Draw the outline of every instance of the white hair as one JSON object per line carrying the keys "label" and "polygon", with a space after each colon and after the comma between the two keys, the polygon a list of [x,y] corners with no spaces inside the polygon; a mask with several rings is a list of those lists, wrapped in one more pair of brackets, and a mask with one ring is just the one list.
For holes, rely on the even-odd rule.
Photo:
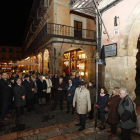
{"label": "white hair", "polygon": [[122,88],[119,90],[121,90],[123,94],[128,95],[127,89],[126,88]]}

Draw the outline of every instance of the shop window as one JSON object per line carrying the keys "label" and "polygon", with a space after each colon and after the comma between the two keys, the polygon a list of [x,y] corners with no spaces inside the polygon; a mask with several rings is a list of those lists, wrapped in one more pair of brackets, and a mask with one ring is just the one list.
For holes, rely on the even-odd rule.
{"label": "shop window", "polygon": [[6,52],[5,48],[3,47],[1,51],[2,52]]}
{"label": "shop window", "polygon": [[76,21],[74,19],[74,37],[82,38],[82,22]]}
{"label": "shop window", "polygon": [[66,67],[68,69],[70,73],[75,74],[77,72],[79,72],[80,76],[85,77],[86,77],[87,67],[87,57],[85,53],[81,50],[77,49],[79,50],[70,51],[70,52],[64,54],[63,57],[63,64],[62,68],[64,68],[61,70],[66,71]]}
{"label": "shop window", "polygon": [[13,51],[13,49],[11,48],[9,48],[9,53],[12,53]]}

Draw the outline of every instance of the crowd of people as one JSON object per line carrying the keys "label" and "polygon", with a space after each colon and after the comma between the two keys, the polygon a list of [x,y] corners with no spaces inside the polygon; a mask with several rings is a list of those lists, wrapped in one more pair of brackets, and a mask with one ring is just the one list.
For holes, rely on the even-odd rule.
{"label": "crowd of people", "polygon": [[[106,132],[111,133],[110,137],[116,136],[118,123],[119,123],[122,129],[122,140],[128,140],[130,137],[130,133],[132,128],[136,127],[136,116],[134,108],[133,103],[129,97],[126,88],[118,89],[120,88],[114,88],[110,97],[105,88],[103,87],[101,88],[99,93],[97,103],[96,100],[96,87],[93,81],[89,81],[88,84],[85,79],[80,77],[78,71],[75,75],[67,76],[64,71],[59,78],[56,72],[53,77],[52,74],[46,74],[44,78],[41,74],[31,74],[33,75],[23,73],[20,79],[18,73],[13,73],[9,79],[7,73],[3,72],[0,76],[0,99],[1,117],[3,121],[7,121],[11,116],[7,110],[11,109],[15,108],[16,116],[18,119],[23,113],[24,115],[24,111],[25,105],[28,112],[35,111],[36,109],[35,104],[36,102],[41,106],[52,99],[54,101],[51,111],[55,110],[59,101],[60,105],[60,110],[63,111],[63,104],[64,98],[67,102],[67,112],[65,113],[70,113],[74,114],[76,108],[77,113],[79,114],[80,123],[75,125],[81,127],[77,130],[81,131],[85,129],[85,123],[87,111],[89,115],[88,118],[93,120],[94,116],[94,109],[97,108],[101,121],[101,125],[98,127],[102,130],[105,130],[105,125],[107,121],[111,126],[111,130]],[[106,116],[106,115],[108,114],[108,120]]]}

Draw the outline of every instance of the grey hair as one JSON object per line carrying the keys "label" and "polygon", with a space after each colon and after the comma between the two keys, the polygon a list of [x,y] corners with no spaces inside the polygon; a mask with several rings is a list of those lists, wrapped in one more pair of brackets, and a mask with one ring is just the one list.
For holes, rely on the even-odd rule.
{"label": "grey hair", "polygon": [[122,90],[123,94],[128,95],[127,89],[126,88],[122,88],[119,90]]}

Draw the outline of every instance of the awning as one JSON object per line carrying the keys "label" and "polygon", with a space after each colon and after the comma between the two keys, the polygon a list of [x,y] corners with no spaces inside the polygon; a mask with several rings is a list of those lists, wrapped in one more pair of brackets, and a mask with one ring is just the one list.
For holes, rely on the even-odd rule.
{"label": "awning", "polygon": [[[93,0],[71,0],[70,3],[70,10],[72,11],[76,11],[80,13],[86,14],[94,17],[96,16],[96,8]],[[96,4],[98,5],[102,0],[96,0]]]}
{"label": "awning", "polygon": [[29,66],[34,65],[38,65],[38,64],[28,61],[17,61],[17,63],[15,63],[12,65],[10,66],[14,66],[25,65],[31,65]]}

